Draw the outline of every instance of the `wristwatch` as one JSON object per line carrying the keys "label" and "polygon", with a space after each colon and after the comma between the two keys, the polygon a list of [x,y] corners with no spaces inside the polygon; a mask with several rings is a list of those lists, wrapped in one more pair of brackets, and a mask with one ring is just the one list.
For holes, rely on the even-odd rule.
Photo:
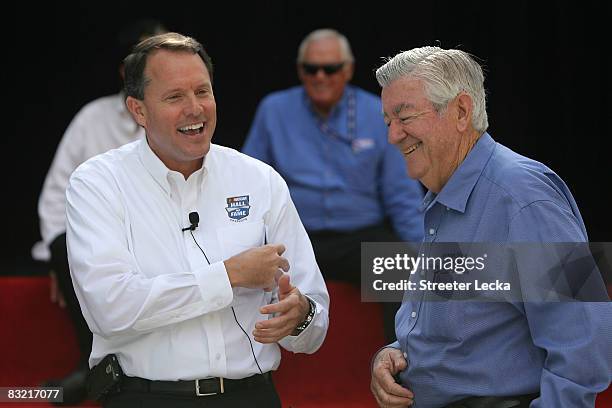
{"label": "wristwatch", "polygon": [[304,320],[295,328],[291,335],[294,336],[298,336],[301,332],[305,330],[313,319],[316,313],[316,305],[313,300],[306,296],[306,298],[309,302],[309,311],[306,316]]}

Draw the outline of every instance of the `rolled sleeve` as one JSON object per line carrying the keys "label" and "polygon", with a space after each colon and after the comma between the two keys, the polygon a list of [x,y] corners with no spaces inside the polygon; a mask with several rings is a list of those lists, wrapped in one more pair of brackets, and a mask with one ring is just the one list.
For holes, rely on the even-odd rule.
{"label": "rolled sleeve", "polygon": [[211,305],[216,311],[230,305],[233,299],[233,292],[225,266],[224,262],[216,262],[211,265],[195,271],[195,276],[198,282],[204,304]]}

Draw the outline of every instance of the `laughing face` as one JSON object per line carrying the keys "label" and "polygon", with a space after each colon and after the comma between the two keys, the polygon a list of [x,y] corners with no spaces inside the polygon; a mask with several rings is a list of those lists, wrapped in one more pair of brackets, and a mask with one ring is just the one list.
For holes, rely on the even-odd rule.
{"label": "laughing face", "polygon": [[411,77],[403,77],[394,81],[382,90],[381,96],[385,120],[388,126],[388,140],[398,148],[405,158],[409,177],[420,180],[430,191],[439,192],[463,159],[467,153],[463,145],[462,138],[453,119],[453,114],[456,110],[454,105],[455,101],[451,101],[448,107],[441,112],[437,112],[431,102],[427,99],[422,81]]}
{"label": "laughing face", "polygon": [[209,73],[199,55],[180,51],[170,51],[162,49],[150,54],[144,73],[148,81],[145,88],[143,101],[128,96],[128,107],[139,124],[145,128],[149,146],[169,169],[181,172],[187,177],[201,167],[203,158],[209,151],[211,141],[216,125],[216,105]]}

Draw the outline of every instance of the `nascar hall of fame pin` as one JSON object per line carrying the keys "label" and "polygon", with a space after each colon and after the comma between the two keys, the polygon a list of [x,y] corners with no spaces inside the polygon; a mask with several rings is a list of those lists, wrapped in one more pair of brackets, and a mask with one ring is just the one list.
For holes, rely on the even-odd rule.
{"label": "nascar hall of fame pin", "polygon": [[249,214],[250,207],[249,202],[249,195],[245,195],[243,196],[229,197],[226,199],[227,203],[226,212],[227,210],[229,218],[233,221],[239,222],[246,218]]}

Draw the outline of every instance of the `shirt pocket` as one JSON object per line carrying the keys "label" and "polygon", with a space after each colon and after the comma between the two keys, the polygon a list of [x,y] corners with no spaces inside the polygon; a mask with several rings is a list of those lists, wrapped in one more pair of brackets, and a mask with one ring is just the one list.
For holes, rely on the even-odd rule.
{"label": "shirt pocket", "polygon": [[379,150],[373,147],[352,153],[346,157],[342,158],[337,164],[341,173],[345,175],[349,184],[349,188],[355,191],[368,193],[376,190],[378,173],[379,173]]}
{"label": "shirt pocket", "polygon": [[465,324],[466,312],[464,307],[468,302],[454,301],[423,301],[419,318],[422,335],[431,343],[440,343],[447,344],[462,343],[464,334],[462,328]]}
{"label": "shirt pocket", "polygon": [[251,248],[262,246],[264,242],[265,235],[264,220],[258,220],[246,223],[241,223],[217,229],[216,234],[224,259],[228,258]]}
{"label": "shirt pocket", "polygon": [[[259,220],[247,223],[241,223],[222,228],[218,228],[216,232],[218,241],[223,255],[223,259],[227,259],[248,249],[258,247],[263,245],[265,240],[265,228],[263,220]],[[233,287],[234,299],[231,305],[236,306],[250,305],[251,309],[254,305],[258,305],[255,310],[258,310],[258,306],[270,303],[272,295],[270,292],[265,292],[261,289],[252,289],[240,287]],[[262,320],[260,316],[259,320]]]}

